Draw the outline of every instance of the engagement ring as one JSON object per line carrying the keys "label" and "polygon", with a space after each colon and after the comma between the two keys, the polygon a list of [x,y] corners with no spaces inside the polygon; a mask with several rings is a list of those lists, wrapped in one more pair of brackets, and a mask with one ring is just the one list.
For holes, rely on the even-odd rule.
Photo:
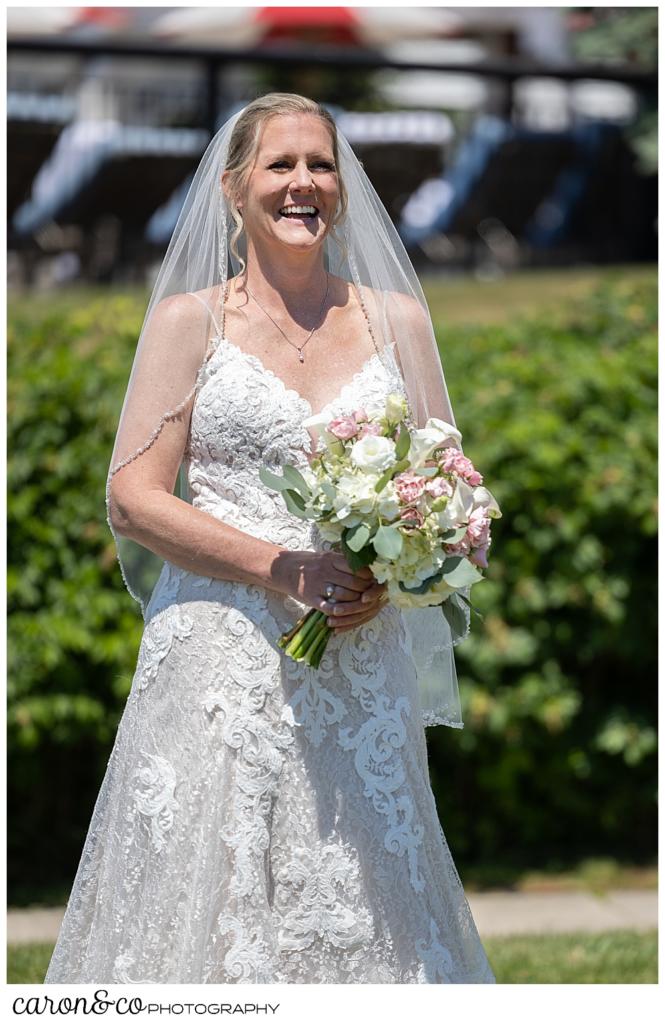
{"label": "engagement ring", "polygon": [[333,596],[336,589],[335,585],[331,584],[332,583],[327,583],[325,587],[325,596],[329,601]]}

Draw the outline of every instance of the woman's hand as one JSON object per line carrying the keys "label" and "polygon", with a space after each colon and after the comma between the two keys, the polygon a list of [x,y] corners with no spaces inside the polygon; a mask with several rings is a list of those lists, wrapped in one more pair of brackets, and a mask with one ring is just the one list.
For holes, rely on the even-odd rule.
{"label": "woman's hand", "polygon": [[[380,610],[385,599],[385,584],[377,583],[368,567],[353,572],[343,554],[336,552],[283,551],[276,562],[283,562],[278,574],[285,582],[280,588],[302,603],[327,613],[329,625],[337,632],[345,632],[371,620]],[[336,588],[331,598],[325,598],[326,584],[331,584]]]}

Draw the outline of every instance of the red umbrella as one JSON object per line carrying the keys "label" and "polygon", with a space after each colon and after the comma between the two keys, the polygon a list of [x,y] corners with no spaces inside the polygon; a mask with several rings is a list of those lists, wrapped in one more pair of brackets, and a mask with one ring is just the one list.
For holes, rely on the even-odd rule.
{"label": "red umbrella", "polygon": [[255,9],[254,20],[261,28],[264,42],[281,42],[295,39],[331,45],[362,45],[362,32],[359,20],[352,7],[309,7],[263,7]]}

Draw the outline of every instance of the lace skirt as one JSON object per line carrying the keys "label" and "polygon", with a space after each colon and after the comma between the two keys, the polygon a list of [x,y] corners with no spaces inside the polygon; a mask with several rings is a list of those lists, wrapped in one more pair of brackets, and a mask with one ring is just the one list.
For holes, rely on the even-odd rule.
{"label": "lace skirt", "polygon": [[94,811],[46,983],[491,983],[495,981],[439,822],[430,783],[416,682],[399,611],[388,605],[370,623],[331,639],[318,671],[288,660],[275,643],[303,606],[263,588],[197,576],[166,564],[151,601],[133,682]]}

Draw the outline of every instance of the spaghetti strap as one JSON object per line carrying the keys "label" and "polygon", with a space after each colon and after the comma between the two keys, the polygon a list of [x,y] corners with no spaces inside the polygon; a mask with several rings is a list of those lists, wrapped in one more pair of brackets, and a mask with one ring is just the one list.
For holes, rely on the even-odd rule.
{"label": "spaghetti strap", "polygon": [[193,292],[186,293],[197,299],[204,307],[208,312],[214,324],[217,334],[217,339],[222,338],[222,332],[220,328],[219,324],[214,314],[208,305],[200,296]]}

